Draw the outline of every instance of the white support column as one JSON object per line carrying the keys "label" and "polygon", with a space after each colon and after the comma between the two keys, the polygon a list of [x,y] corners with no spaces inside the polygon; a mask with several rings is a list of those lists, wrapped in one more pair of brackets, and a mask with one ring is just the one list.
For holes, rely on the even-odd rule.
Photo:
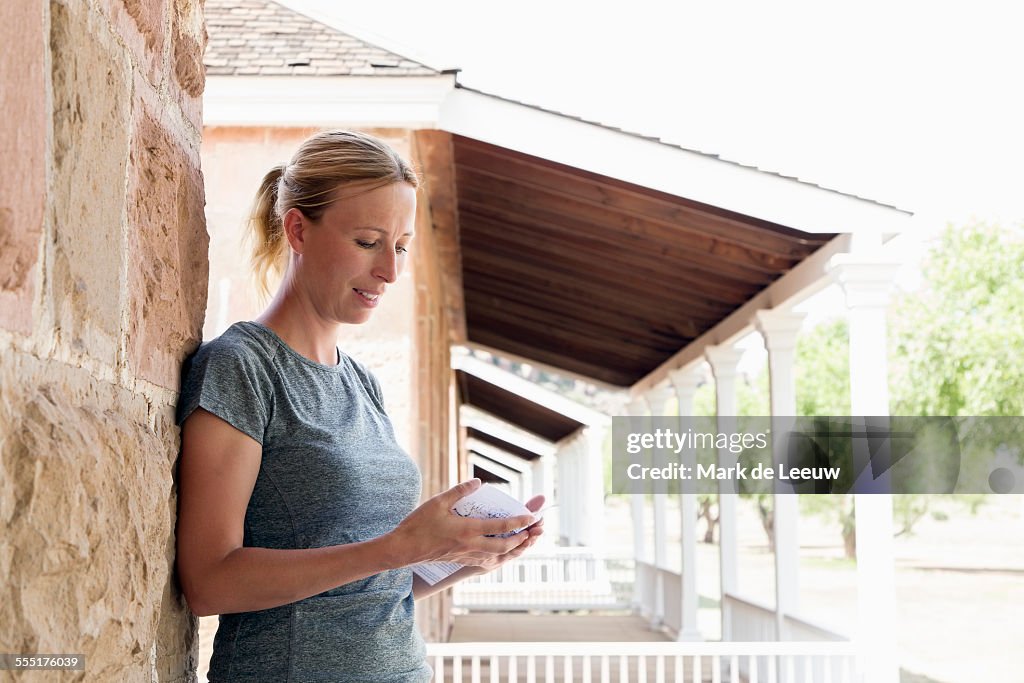
{"label": "white support column", "polygon": [[[768,354],[770,389],[771,416],[796,416],[796,403],[794,361],[797,336],[806,314],[783,310],[760,310],[755,315],[755,325],[762,335]],[[794,493],[777,493],[773,494],[773,531],[775,550],[776,640],[790,640],[785,624],[785,616],[799,613],[799,525],[798,496]],[[784,455],[780,430],[773,425],[773,459],[777,472]]]}
{"label": "white support column", "polygon": [[[845,293],[849,314],[851,393],[851,411],[854,416],[888,416],[889,406],[886,343],[886,311],[891,286],[898,264],[879,255],[880,240],[860,239],[856,244],[857,253],[836,255],[830,265]],[[887,493],[855,495],[859,622],[858,635],[861,651],[858,665],[864,680],[880,683],[899,683],[899,669],[895,649],[895,581],[892,496]],[[854,448],[867,451],[866,439],[854,439]],[[887,477],[880,480],[882,487],[887,487]]]}
{"label": "white support column", "polygon": [[[681,556],[681,605],[682,623],[676,641],[703,641],[697,622],[699,602],[696,578],[696,559],[697,549],[696,526],[696,492],[692,480],[682,483],[683,489],[680,494]],[[694,397],[700,378],[696,372],[680,369],[671,372],[669,376],[677,396],[679,416],[684,417],[692,416]],[[692,445],[681,453],[681,461],[695,472],[696,458]]]}
{"label": "white support column", "polygon": [[[647,561],[648,551],[646,545],[645,532],[645,511],[644,494],[639,489],[630,494],[631,514],[633,522],[634,558],[637,564]],[[646,402],[641,398],[636,398],[627,405],[627,413],[635,424],[630,428],[638,430],[643,429],[647,412]],[[633,596],[633,610],[642,614],[642,591],[639,566],[636,567]]]}
{"label": "white support column", "polygon": [[583,508],[583,526],[582,543],[596,552],[603,552],[606,529],[604,497],[604,455],[603,446],[605,430],[598,426],[592,426],[584,429],[581,440],[581,451],[584,473],[581,483]]}
{"label": "white support column", "polygon": [[556,506],[545,514],[546,528],[550,531],[542,536],[542,542],[550,543],[557,529],[560,536],[560,507],[555,499],[554,490],[554,481],[555,459],[553,455],[545,454],[532,461],[532,495],[543,494],[545,498],[545,507]]}
{"label": "white support column", "polygon": [[559,512],[559,522],[558,533],[561,543],[569,546],[569,526],[571,522],[572,511],[568,499],[572,485],[567,471],[568,463],[567,453],[564,448],[558,448],[555,455],[555,468],[557,472],[557,484]]}
{"label": "white support column", "polygon": [[574,547],[579,544],[579,510],[577,496],[579,483],[576,448],[574,441],[568,441],[565,446],[566,470],[568,478],[565,492],[566,496],[566,504],[568,508],[568,545]]}
{"label": "white support column", "polygon": [[[666,555],[667,551],[666,512],[666,494],[660,494],[655,491],[653,495],[654,521],[654,563],[656,568],[654,606],[650,624],[653,629],[660,628],[664,621],[665,608],[664,603],[665,599],[664,580],[662,570],[667,568]],[[672,389],[667,386],[659,386],[649,391],[646,396],[653,417],[667,416],[666,407],[667,402],[672,396]],[[657,467],[661,463],[651,463]]]}
{"label": "white support column", "polygon": [[[719,511],[722,641],[732,640],[731,615],[726,605],[726,595],[738,593],[738,569],[736,494],[731,492],[732,481],[728,480],[719,480]],[[711,346],[704,351],[716,381],[716,407],[718,432],[729,433],[736,429],[736,394],[735,383],[737,368],[741,355],[740,351],[730,346]],[[718,450],[718,465],[727,468],[733,467],[737,457],[724,447]]]}

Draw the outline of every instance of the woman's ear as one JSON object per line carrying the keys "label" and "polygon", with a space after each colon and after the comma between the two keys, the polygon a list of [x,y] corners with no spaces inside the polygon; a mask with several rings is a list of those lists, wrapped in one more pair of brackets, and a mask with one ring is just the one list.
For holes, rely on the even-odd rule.
{"label": "woman's ear", "polygon": [[305,231],[308,226],[308,218],[298,209],[293,207],[286,212],[282,218],[284,234],[292,250],[299,254],[304,253],[304,247]]}

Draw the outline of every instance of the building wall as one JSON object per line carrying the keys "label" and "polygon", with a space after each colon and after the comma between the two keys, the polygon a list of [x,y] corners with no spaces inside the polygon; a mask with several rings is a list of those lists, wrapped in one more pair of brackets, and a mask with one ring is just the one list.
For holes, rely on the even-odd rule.
{"label": "building wall", "polygon": [[195,626],[174,579],[175,464],[180,444],[173,420],[181,361],[198,344],[207,291],[207,237],[203,214],[204,191],[199,158],[204,33],[201,0],[23,0],[5,3],[0,30],[0,89],[3,111],[0,150],[7,166],[0,192],[0,613],[0,653],[85,653],[87,670],[75,678],[133,681],[192,680],[195,663]]}

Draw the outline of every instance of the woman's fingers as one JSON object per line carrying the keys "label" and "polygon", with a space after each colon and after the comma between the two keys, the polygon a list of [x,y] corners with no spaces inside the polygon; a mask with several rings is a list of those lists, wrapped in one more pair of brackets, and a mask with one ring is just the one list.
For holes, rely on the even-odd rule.
{"label": "woman's fingers", "polygon": [[467,521],[467,528],[472,534],[489,536],[515,532],[524,529],[534,523],[535,519],[532,515],[520,515],[515,517],[486,519],[466,518],[460,518]]}

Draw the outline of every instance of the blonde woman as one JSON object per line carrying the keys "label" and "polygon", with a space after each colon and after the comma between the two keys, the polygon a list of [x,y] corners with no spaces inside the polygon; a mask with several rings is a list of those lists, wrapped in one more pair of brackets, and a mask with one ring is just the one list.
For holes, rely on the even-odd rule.
{"label": "blonde woman", "polygon": [[[256,244],[254,263],[260,277],[280,267],[284,276],[267,309],[255,321],[238,323],[198,350],[186,365],[177,417],[182,430],[176,564],[187,603],[197,615],[221,614],[210,666],[210,681],[430,681],[431,673],[413,617],[413,601],[467,576],[491,569],[523,553],[542,532],[541,522],[509,538],[490,537],[533,523],[529,516],[500,520],[468,520],[450,512],[456,501],[479,487],[479,480],[466,481],[418,506],[421,480],[415,464],[396,442],[376,377],[336,346],[344,326],[366,322],[404,268],[413,239],[417,178],[407,163],[381,141],[356,132],[334,131],[318,134],[303,143],[289,164],[270,170],[261,184],[251,222]],[[430,586],[411,573],[412,564],[442,559],[467,566],[438,585]],[[539,496],[527,504],[535,512],[543,502]]]}

